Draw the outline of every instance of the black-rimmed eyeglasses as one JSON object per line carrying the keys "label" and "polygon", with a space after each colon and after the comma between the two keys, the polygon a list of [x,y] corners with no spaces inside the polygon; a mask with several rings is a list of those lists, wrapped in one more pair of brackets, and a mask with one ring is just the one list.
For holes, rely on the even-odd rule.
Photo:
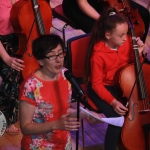
{"label": "black-rimmed eyeglasses", "polygon": [[66,55],[63,51],[62,53],[60,53],[57,55],[45,56],[43,57],[49,59],[51,61],[56,59],[57,57],[62,58]]}

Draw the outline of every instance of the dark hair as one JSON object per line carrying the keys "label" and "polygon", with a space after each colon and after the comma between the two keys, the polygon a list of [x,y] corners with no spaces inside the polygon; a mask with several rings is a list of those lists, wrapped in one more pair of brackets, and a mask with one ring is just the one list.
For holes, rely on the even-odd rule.
{"label": "dark hair", "polygon": [[45,56],[51,51],[54,49],[60,44],[63,50],[64,50],[64,43],[62,39],[57,35],[53,34],[45,34],[47,35],[42,35],[33,41],[32,46],[32,52],[34,56],[37,60],[40,60],[44,58],[44,56]]}
{"label": "dark hair", "polygon": [[101,41],[105,41],[106,40],[105,33],[107,32],[111,32],[116,28],[116,24],[121,24],[127,22],[127,19],[122,15],[117,12],[115,8],[108,7],[110,8],[105,9],[102,13],[99,19],[96,23],[92,31],[90,40],[88,48],[86,57],[87,63],[85,65],[85,73],[84,78],[85,76],[85,82],[87,82],[90,75],[91,70],[90,69],[90,60],[94,46],[97,42]]}

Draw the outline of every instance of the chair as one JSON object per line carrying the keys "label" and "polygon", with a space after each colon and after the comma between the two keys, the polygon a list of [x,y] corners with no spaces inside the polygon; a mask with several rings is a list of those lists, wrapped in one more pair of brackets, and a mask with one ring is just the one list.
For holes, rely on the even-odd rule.
{"label": "chair", "polygon": [[[66,68],[68,68],[73,75],[77,81],[81,86],[85,94],[87,95],[87,88],[85,83],[83,81],[84,69],[84,65],[86,61],[85,58],[88,46],[88,43],[90,39],[90,34],[85,34],[83,35],[78,36],[68,39],[67,42],[67,50],[66,55],[67,59]],[[100,112],[96,106],[88,96],[87,96],[88,102],[92,108],[96,110],[96,112]],[[82,135],[84,135],[84,129],[82,126]],[[84,146],[84,136],[82,136],[83,138],[82,140],[83,144],[83,148]]]}
{"label": "chair", "polygon": [[53,15],[54,17],[59,19],[65,22],[65,24],[62,29],[63,37],[64,43],[66,41],[65,34],[65,30],[68,25],[69,25],[73,28],[77,28],[75,24],[68,18],[67,17],[64,13],[63,11],[62,4],[59,5],[52,9]]}

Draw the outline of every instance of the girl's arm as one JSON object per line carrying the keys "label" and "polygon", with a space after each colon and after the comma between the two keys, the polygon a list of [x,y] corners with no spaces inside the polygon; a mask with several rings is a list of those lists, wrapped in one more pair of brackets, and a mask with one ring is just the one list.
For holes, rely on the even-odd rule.
{"label": "girl's arm", "polygon": [[89,4],[87,0],[77,0],[78,5],[81,10],[82,11],[88,16],[94,19],[94,20],[98,20],[98,19],[100,16],[100,14]]}

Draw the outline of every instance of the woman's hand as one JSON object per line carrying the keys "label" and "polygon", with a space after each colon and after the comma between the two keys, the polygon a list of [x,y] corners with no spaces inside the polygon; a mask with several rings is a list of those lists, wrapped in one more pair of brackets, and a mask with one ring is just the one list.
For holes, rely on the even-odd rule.
{"label": "woman's hand", "polygon": [[23,70],[23,68],[26,66],[23,65],[24,61],[23,60],[12,57],[10,57],[4,48],[0,40],[0,56],[3,60],[8,66],[13,68],[14,69],[18,71]]}
{"label": "woman's hand", "polygon": [[12,57],[9,57],[5,62],[7,65],[18,71],[24,70],[22,69],[26,66],[23,65],[24,61],[20,59]]}
{"label": "woman's hand", "polygon": [[142,53],[144,49],[144,44],[142,40],[141,41],[140,37],[137,37],[136,39],[138,46],[138,50],[141,57],[142,55]]}
{"label": "woman's hand", "polygon": [[60,119],[56,121],[55,125],[55,129],[58,130],[64,130],[73,131],[77,131],[78,130],[80,126],[80,122],[77,121],[77,118],[72,118],[68,117],[72,114],[70,113],[72,112],[68,113],[60,117]]}
{"label": "woman's hand", "polygon": [[114,99],[111,104],[111,105],[116,113],[122,116],[125,115],[125,114],[128,110],[124,105],[115,99]]}

